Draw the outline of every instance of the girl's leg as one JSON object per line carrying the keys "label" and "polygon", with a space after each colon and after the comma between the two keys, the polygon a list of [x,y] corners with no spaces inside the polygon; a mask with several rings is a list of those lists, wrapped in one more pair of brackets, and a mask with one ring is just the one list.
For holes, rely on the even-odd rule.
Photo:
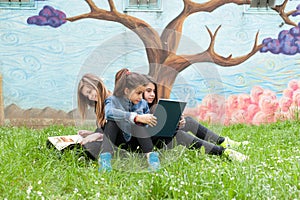
{"label": "girl's leg", "polygon": [[133,135],[135,135],[140,146],[143,152],[144,153],[146,154],[149,166],[149,170],[154,171],[155,171],[159,170],[160,166],[160,162],[159,157],[157,152],[152,152],[154,147],[151,137],[150,137],[146,128],[147,127],[141,126],[133,125],[132,128]]}
{"label": "girl's leg", "polygon": [[167,144],[167,148],[170,149],[174,148],[175,146],[180,145],[184,146],[188,148],[190,147],[196,137],[193,135],[186,132],[181,129],[177,131],[177,133],[171,142]]}
{"label": "girl's leg", "polygon": [[204,147],[205,151],[206,154],[217,155],[222,155],[224,153],[225,149],[224,147],[216,145],[200,139],[199,138],[195,138],[189,148],[192,149],[201,149],[199,148]]}
{"label": "girl's leg", "polygon": [[211,142],[218,145],[224,142],[225,138],[218,135],[212,131],[202,125],[194,119],[191,117],[185,117],[186,122],[185,126],[180,130],[182,130],[186,132],[190,131],[191,132],[196,136],[201,139],[206,141]]}
{"label": "girl's leg", "polygon": [[225,148],[224,147],[212,144],[198,138],[196,138],[190,148],[194,148],[198,149],[202,147],[202,145],[205,149],[205,153],[215,155],[223,155],[223,154],[231,160],[236,161],[243,162],[249,159],[249,157],[241,153],[231,149]]}
{"label": "girl's leg", "polygon": [[159,149],[169,149],[174,148],[176,139],[175,140],[175,136],[173,137],[166,137],[156,136],[152,136],[151,138],[154,146]]}
{"label": "girl's leg", "polygon": [[[103,143],[101,149],[103,153],[107,152],[112,153],[114,152],[114,146],[118,146],[119,144],[115,143],[117,142],[117,137],[122,134],[121,130],[116,123],[116,122],[108,120],[105,126],[103,138]],[[119,141],[118,143],[120,143]]]}
{"label": "girl's leg", "polygon": [[175,139],[178,141],[171,141],[172,145],[171,147],[168,143],[168,148],[173,148],[176,144],[185,146],[186,147],[190,149],[199,149],[204,146],[205,152],[206,154],[217,155],[223,155],[223,154],[232,160],[236,160],[242,162],[248,159],[248,157],[241,153],[233,150],[232,149],[228,149],[221,146],[216,145],[200,139],[199,138],[184,131],[180,130],[178,130]]}
{"label": "girl's leg", "polygon": [[132,135],[134,135],[136,137],[137,141],[139,144],[141,148],[143,153],[148,153],[152,151],[153,151],[153,143],[150,136],[149,135],[146,129],[147,128],[143,126],[133,125],[132,128]]}
{"label": "girl's leg", "polygon": [[113,121],[108,121],[105,126],[104,130],[103,141],[99,157],[99,171],[110,171],[112,170],[111,161],[112,155],[114,151],[114,145],[116,145],[117,136],[121,133],[122,133],[120,129],[117,124]]}
{"label": "girl's leg", "polygon": [[203,140],[182,130],[178,130],[176,136],[176,141],[178,145],[182,145],[190,149],[199,149],[202,147],[204,147],[206,155],[207,154],[218,155],[222,155],[225,150],[225,148],[221,146],[218,146],[216,145]]}

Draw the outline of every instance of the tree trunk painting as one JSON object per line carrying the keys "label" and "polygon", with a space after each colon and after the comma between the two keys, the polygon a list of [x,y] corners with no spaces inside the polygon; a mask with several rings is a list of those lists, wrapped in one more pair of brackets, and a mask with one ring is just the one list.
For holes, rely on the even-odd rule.
{"label": "tree trunk painting", "polygon": [[86,1],[90,8],[91,12],[73,17],[66,18],[67,21],[74,21],[86,18],[92,18],[117,22],[122,24],[136,33],[143,43],[147,54],[149,66],[149,75],[153,77],[158,83],[158,96],[169,99],[173,84],[178,74],[192,64],[198,62],[212,62],[218,65],[226,67],[237,65],[243,62],[256,53],[263,46],[262,44],[258,45],[257,42],[258,33],[256,36],[253,48],[247,55],[235,58],[229,56],[225,58],[217,54],[214,50],[214,44],[217,33],[221,26],[213,33],[207,28],[211,38],[211,42],[207,50],[193,55],[177,55],[176,53],[182,34],[182,29],[185,19],[193,13],[202,12],[210,12],[227,3],[245,4],[249,4],[251,1],[237,0],[226,1],[220,0],[214,1],[210,1],[206,3],[195,3],[189,0],[184,0],[184,7],[182,12],[166,26],[161,35],[148,24],[146,22],[134,17],[118,12],[112,0],[108,0],[110,11],[103,10],[97,7],[94,2],[90,0],[86,0]]}

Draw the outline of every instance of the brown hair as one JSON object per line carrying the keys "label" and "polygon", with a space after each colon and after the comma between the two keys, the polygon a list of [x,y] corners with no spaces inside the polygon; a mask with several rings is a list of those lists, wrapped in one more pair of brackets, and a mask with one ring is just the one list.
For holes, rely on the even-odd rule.
{"label": "brown hair", "polygon": [[[97,125],[102,127],[105,123],[104,106],[104,100],[110,95],[110,91],[107,89],[102,80],[98,77],[92,74],[85,74],[81,79],[78,84],[77,97],[78,108],[82,118],[85,119],[88,106],[94,107],[95,109],[96,116],[97,120]],[[88,87],[97,91],[97,102],[89,100],[87,97],[82,94],[82,90],[84,86]]]}
{"label": "brown hair", "polygon": [[127,68],[123,68],[116,73],[115,78],[115,86],[113,94],[114,95],[118,97],[120,97],[124,96],[125,93],[124,92],[125,88],[128,88],[130,90],[132,90],[141,85],[146,86],[149,82],[149,81],[144,75],[134,72],[130,72]]}
{"label": "brown hair", "polygon": [[[153,79],[154,78],[148,75],[143,75],[150,81],[148,82],[153,84],[155,88],[154,93],[155,93],[155,97],[152,103],[150,104],[148,103],[149,108],[151,109],[152,106],[157,104],[158,100],[157,91],[157,84],[155,80]],[[144,99],[144,95],[143,93],[143,97]]]}

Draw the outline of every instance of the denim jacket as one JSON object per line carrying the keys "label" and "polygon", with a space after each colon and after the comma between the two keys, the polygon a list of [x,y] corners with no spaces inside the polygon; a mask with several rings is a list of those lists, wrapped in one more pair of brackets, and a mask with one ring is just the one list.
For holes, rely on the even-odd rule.
{"label": "denim jacket", "polygon": [[123,132],[124,138],[128,141],[130,140],[131,136],[131,124],[135,124],[134,119],[138,114],[145,114],[150,113],[149,106],[148,108],[148,103],[143,99],[137,104],[133,104],[128,98],[112,96],[109,96],[105,101],[105,116],[107,120],[112,120],[116,122],[120,127]]}

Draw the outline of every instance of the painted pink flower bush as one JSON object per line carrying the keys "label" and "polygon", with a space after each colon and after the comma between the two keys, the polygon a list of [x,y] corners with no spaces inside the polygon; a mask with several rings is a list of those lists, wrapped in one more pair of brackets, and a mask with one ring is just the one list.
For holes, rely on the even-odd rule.
{"label": "painted pink flower bush", "polygon": [[255,86],[251,89],[250,94],[237,94],[228,96],[226,100],[223,96],[215,94],[208,94],[196,108],[189,108],[185,110],[185,114],[196,117],[199,121],[203,121],[215,124],[221,124],[226,125],[243,123],[244,124],[259,125],[265,123],[273,123],[280,120],[291,120],[296,118],[300,112],[300,80],[292,80],[287,84],[287,88],[283,90],[281,98],[277,98],[276,93],[272,91],[259,86]]}

